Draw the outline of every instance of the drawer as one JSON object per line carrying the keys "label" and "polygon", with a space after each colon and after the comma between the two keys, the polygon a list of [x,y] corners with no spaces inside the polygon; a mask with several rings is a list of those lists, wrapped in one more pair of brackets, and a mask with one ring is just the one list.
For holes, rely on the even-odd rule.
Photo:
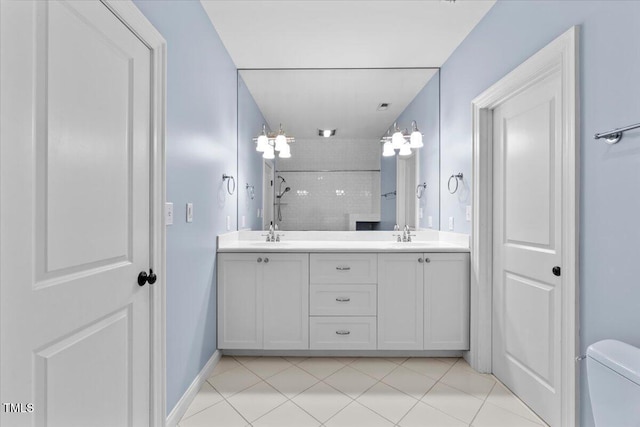
{"label": "drawer", "polygon": [[328,253],[326,254],[310,254],[310,283],[327,284],[339,283],[346,284],[364,283],[373,284],[377,283],[377,254]]}
{"label": "drawer", "polygon": [[355,316],[375,316],[377,310],[376,285],[331,284],[310,285],[310,315]]}
{"label": "drawer", "polygon": [[346,350],[376,349],[376,317],[310,317],[310,349]]}

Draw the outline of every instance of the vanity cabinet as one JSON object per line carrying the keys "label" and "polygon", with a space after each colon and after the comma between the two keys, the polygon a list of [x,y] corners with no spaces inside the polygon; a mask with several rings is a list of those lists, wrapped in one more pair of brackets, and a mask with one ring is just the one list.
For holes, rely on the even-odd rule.
{"label": "vanity cabinet", "polygon": [[378,349],[415,350],[468,350],[469,344],[469,253],[413,253],[393,254],[385,253],[378,256]]}
{"label": "vanity cabinet", "polygon": [[309,255],[300,253],[221,253],[218,257],[218,348],[223,349],[277,349],[288,350],[309,348]]}

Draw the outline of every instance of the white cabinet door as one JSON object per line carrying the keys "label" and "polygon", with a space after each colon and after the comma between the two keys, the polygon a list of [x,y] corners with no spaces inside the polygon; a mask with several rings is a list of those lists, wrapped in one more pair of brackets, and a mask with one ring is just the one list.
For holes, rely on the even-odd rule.
{"label": "white cabinet door", "polygon": [[423,261],[423,254],[415,253],[392,254],[391,253],[378,254],[378,349],[401,350],[423,350]]}
{"label": "white cabinet door", "polygon": [[469,253],[426,253],[424,257],[424,350],[467,350],[469,346]]}
{"label": "white cabinet door", "polygon": [[224,253],[218,255],[218,349],[262,349],[263,330],[262,287],[260,283],[263,263],[262,255],[253,253],[249,254]]}
{"label": "white cabinet door", "polygon": [[262,270],[262,286],[264,322],[263,349],[309,349],[309,255],[288,253],[286,254],[267,254],[263,257]]}

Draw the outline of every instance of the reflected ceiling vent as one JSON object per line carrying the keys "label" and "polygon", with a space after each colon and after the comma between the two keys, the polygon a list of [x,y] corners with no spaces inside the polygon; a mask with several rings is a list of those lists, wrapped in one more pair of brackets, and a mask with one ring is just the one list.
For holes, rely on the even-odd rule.
{"label": "reflected ceiling vent", "polygon": [[377,111],[383,111],[387,110],[390,105],[390,103],[380,103],[377,108]]}
{"label": "reflected ceiling vent", "polygon": [[318,135],[322,137],[328,138],[336,135],[336,129],[318,129]]}

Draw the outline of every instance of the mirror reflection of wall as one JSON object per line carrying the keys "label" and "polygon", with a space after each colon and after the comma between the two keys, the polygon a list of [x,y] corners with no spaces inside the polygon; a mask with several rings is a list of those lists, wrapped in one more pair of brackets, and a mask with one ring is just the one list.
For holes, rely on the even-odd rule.
{"label": "mirror reflection of wall", "polygon": [[[246,182],[252,189],[238,195],[238,228],[265,229],[272,223],[285,230],[391,230],[396,223],[414,228],[439,228],[439,73],[437,69],[345,69],[239,70],[238,87],[238,143],[239,181],[243,190]],[[424,148],[415,149],[410,157],[383,157],[381,139],[396,121],[400,130],[409,134],[414,119],[423,135]],[[261,133],[263,123],[276,133],[281,126],[287,136],[293,136],[296,141],[290,143],[291,157],[264,160],[252,140]],[[427,181],[427,187],[416,196],[416,185]],[[324,136],[323,130],[336,132],[331,136]]]}

